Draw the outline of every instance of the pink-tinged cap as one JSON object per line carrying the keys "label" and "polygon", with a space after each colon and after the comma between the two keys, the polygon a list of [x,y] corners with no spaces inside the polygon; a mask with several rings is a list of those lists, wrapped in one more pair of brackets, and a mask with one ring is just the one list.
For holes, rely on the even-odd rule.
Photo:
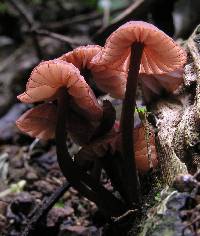
{"label": "pink-tinged cap", "polygon": [[[134,135],[135,145],[134,143],[135,151],[135,155],[136,165],[140,173],[144,173],[148,171],[150,168],[150,167],[154,168],[156,167],[158,163],[157,156],[155,141],[155,137],[153,132],[151,132],[149,136],[149,140],[146,140],[146,135],[145,128],[142,126],[139,127],[134,129]],[[149,142],[149,147],[151,151],[150,154],[150,161],[148,158],[148,153],[147,142]]]}
{"label": "pink-tinged cap", "polygon": [[[37,106],[29,110],[19,117],[16,123],[17,127],[23,132],[27,134],[32,137],[36,137],[37,138],[46,140],[51,139],[55,137],[55,132],[57,120],[57,108],[55,104],[51,103],[46,103]],[[66,125],[70,135],[76,143],[80,145],[87,144],[94,133],[97,127],[91,122],[83,118],[73,114],[73,112],[69,113],[69,118]]]}
{"label": "pink-tinged cap", "polygon": [[85,115],[90,117],[90,119],[95,120],[99,120],[102,115],[102,109],[98,103],[92,91],[84,79],[80,74],[80,71],[72,64],[58,59],[54,60],[46,61],[41,63],[33,70],[26,86],[26,91],[22,94],[18,96],[19,100],[25,103],[31,103],[43,101],[52,101],[56,99],[57,93],[61,87],[66,88],[66,92],[71,95],[73,102],[84,111]]}
{"label": "pink-tinged cap", "polygon": [[102,51],[93,58],[92,62],[97,65],[108,65],[114,69],[123,64],[129,58],[131,49],[131,45],[135,42],[139,42],[145,45],[143,51],[140,69],[140,73],[153,74],[160,74],[170,72],[182,67],[186,61],[186,53],[181,47],[162,31],[157,28],[151,24],[145,22],[139,21],[130,21],[120,27],[114,32],[110,35],[106,42],[105,46]]}
{"label": "pink-tinged cap", "polygon": [[81,46],[65,54],[58,58],[58,59],[71,63],[80,70],[83,69],[90,69],[94,66],[91,63],[92,58],[96,55],[101,51],[102,47],[97,45],[90,45],[86,46]]}
{"label": "pink-tinged cap", "polygon": [[[152,168],[156,168],[157,164],[158,164],[157,155],[155,144],[155,137],[153,132],[150,133],[148,143],[149,141],[150,151],[151,149],[150,161],[148,158],[148,149],[146,137],[146,132],[144,126],[140,125],[138,127],[133,129],[134,141],[135,159],[137,168],[139,172],[143,174],[147,172],[152,166]],[[114,153],[116,150],[120,151],[122,150],[121,141],[121,134],[119,134],[115,140],[111,144],[111,146]]]}
{"label": "pink-tinged cap", "polygon": [[91,63],[93,57],[100,53],[102,49],[103,48],[97,45],[89,45],[87,46],[82,46],[77,48],[72,51],[65,54],[58,58],[67,62],[71,63],[79,69],[79,70],[86,69],[90,70],[94,80],[97,86],[98,87],[103,91],[110,94],[112,96],[118,98],[122,98],[124,94],[126,83],[126,77],[127,75],[125,71],[126,68],[123,64],[114,69],[110,68],[109,66],[99,65]]}
{"label": "pink-tinged cap", "polygon": [[145,74],[140,74],[140,78],[141,90],[142,88],[144,98],[146,102],[149,102],[155,97],[161,93],[164,88],[167,92],[172,92],[178,89],[181,84],[183,81],[183,72],[184,72],[183,68],[180,68],[176,70],[171,72],[160,74],[149,74],[151,75]]}
{"label": "pink-tinged cap", "polygon": [[[133,133],[134,137],[135,159],[137,168],[140,173],[143,174],[150,170],[150,168],[156,168],[158,164],[157,154],[155,144],[155,137],[153,132],[150,133],[148,143],[149,141],[149,146],[151,151],[150,160],[148,158],[148,151],[146,137],[146,133],[144,127],[140,125],[139,127],[135,128],[134,129]],[[105,156],[110,150],[113,154],[117,151],[121,152],[121,133],[118,132],[119,125],[117,121],[112,130],[105,136],[93,142],[88,145],[85,145],[78,154],[78,158],[82,159],[93,160],[95,159],[93,158],[100,158]]]}
{"label": "pink-tinged cap", "polygon": [[55,128],[57,120],[56,112],[57,110],[55,105],[51,103],[47,103],[45,104],[39,105],[36,107],[29,110],[22,115],[16,122],[17,127],[23,132],[27,134],[32,137],[35,137],[46,140],[53,138],[55,135]]}

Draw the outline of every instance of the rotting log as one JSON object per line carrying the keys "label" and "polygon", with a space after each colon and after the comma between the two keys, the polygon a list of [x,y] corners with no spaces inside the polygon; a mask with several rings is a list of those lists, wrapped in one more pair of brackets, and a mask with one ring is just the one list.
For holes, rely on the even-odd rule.
{"label": "rotting log", "polygon": [[[166,97],[159,100],[148,106],[151,113],[155,119],[155,124],[157,131],[157,147],[161,172],[161,176],[165,186],[166,185],[172,186],[172,183],[178,174],[184,174],[187,180],[187,173],[194,174],[195,172],[200,170],[200,24],[184,45],[188,54],[188,60],[184,70],[184,80],[183,85],[175,95]],[[159,201],[159,205],[157,204],[149,211],[147,219],[141,222],[142,227],[141,227],[139,236],[143,236],[147,235],[152,236],[161,235],[165,236],[169,235],[183,235],[183,230],[185,235],[193,235],[191,231],[191,224],[184,224],[181,215],[181,210],[187,208],[186,201],[189,197],[194,198],[196,195],[195,191],[191,192],[184,191],[182,192],[178,189],[170,188],[168,192],[163,186],[163,190],[165,189],[165,192]],[[135,235],[135,225],[131,230],[130,235]],[[158,192],[154,191],[154,196],[158,196]]]}
{"label": "rotting log", "polygon": [[184,81],[183,85],[176,94],[170,97],[160,100],[152,105],[150,108],[155,118],[157,130],[157,143],[160,162],[160,166],[164,182],[167,184],[171,184],[177,174],[184,174],[188,172],[192,174],[200,168],[200,119],[200,26],[198,26],[194,32],[184,45],[188,53],[188,61],[184,73]]}

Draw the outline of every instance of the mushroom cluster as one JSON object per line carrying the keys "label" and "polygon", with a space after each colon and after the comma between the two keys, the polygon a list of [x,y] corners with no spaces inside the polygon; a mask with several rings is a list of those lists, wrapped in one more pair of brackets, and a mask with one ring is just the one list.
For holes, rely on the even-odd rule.
{"label": "mushroom cluster", "polygon": [[[123,65],[123,67],[127,73],[127,80],[125,93],[123,103],[121,119],[122,141],[122,152],[123,154],[126,172],[124,173],[128,182],[127,194],[129,202],[138,201],[138,193],[139,185],[138,181],[134,147],[134,136],[131,134],[134,127],[134,120],[133,111],[135,110],[137,85],[139,81],[142,85],[143,89],[148,100],[152,93],[159,92],[159,87],[171,91],[172,87],[170,83],[166,84],[166,73],[169,78],[171,76],[167,73],[180,72],[186,60],[186,54],[182,48],[163,32],[151,24],[139,21],[131,21],[119,27],[119,28],[109,36],[103,49],[91,60],[95,65],[104,66],[107,68],[115,69]],[[183,77],[173,77],[173,90],[176,89],[180,83]]]}
{"label": "mushroom cluster", "polygon": [[[95,202],[106,211],[110,206],[110,215],[116,215],[121,214],[122,210],[116,211],[114,206],[105,205],[96,194],[105,194],[109,200],[122,205],[112,194],[93,180],[91,175],[80,170],[77,163],[67,154],[65,159],[64,149],[66,153],[65,140],[67,131],[74,141],[82,147],[77,159],[102,160],[108,154],[114,158],[118,152],[122,157],[119,162],[122,167],[123,179],[121,179],[122,185],[120,192],[129,208],[138,201],[139,193],[138,172],[145,173],[151,168],[156,167],[158,162],[156,153],[154,135],[150,134],[149,141],[145,137],[146,133],[144,125],[134,128],[134,115],[136,100],[136,93],[138,82],[141,87],[145,102],[150,102],[152,98],[160,94],[164,90],[171,92],[177,89],[182,81],[183,67],[186,60],[186,54],[182,48],[163,32],[149,23],[138,21],[131,21],[121,26],[109,36],[104,47],[93,45],[79,47],[67,53],[56,59],[42,62],[33,70],[26,86],[26,91],[17,97],[20,101],[26,103],[45,102],[29,110],[18,119],[16,123],[20,130],[33,137],[44,139],[56,138],[58,162],[63,173],[71,183],[75,187],[86,196]],[[112,97],[122,99],[123,103],[120,125],[116,128],[115,116],[112,110],[112,106],[108,109],[100,104],[91,88],[90,78],[84,77],[86,71],[90,73],[93,83],[101,90]],[[85,184],[91,189],[86,189]],[[149,147],[151,155],[149,159]],[[115,171],[115,175],[120,174]],[[79,173],[78,177],[75,172]]]}

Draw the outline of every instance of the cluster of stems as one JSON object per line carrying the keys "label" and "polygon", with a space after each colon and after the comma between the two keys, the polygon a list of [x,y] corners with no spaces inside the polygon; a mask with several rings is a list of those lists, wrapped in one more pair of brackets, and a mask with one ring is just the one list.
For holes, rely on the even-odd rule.
{"label": "cluster of stems", "polygon": [[[67,137],[66,125],[68,121],[68,117],[70,112],[67,105],[69,102],[70,97],[64,88],[59,90],[58,103],[56,134],[56,142],[58,162],[62,172],[72,186],[78,190],[82,194],[90,200],[96,203],[99,208],[103,212],[106,217],[117,216],[123,214],[126,210],[134,207],[134,205],[139,203],[140,195],[140,186],[136,167],[134,149],[133,131],[134,127],[134,114],[136,102],[136,94],[138,78],[143,47],[142,43],[133,43],[131,50],[130,63],[127,81],[125,97],[123,103],[121,119],[122,147],[122,156],[118,153],[113,157],[107,156],[101,160],[101,163],[110,178],[112,183],[116,189],[120,192],[122,199],[117,198],[113,194],[100,184],[99,179],[94,177],[92,174],[89,174],[73,161],[68,151],[66,144],[66,135]],[[115,119],[115,112],[111,109],[112,107],[108,102],[104,102],[104,114],[101,123],[94,138],[102,136],[102,131],[107,132],[111,129]]]}
{"label": "cluster of stems", "polygon": [[89,199],[97,204],[107,217],[113,216],[117,216],[123,213],[125,208],[124,204],[118,199],[111,194],[107,189],[100,185],[98,181],[97,181],[90,175],[86,172],[81,169],[72,159],[68,151],[66,144],[66,140],[67,134],[65,126],[67,122],[69,113],[69,109],[67,105],[69,101],[70,97],[69,96],[64,89],[61,89],[59,93],[58,100],[58,120],[56,128],[56,138],[57,156],[58,162],[62,172],[69,182],[75,188],[82,194]]}

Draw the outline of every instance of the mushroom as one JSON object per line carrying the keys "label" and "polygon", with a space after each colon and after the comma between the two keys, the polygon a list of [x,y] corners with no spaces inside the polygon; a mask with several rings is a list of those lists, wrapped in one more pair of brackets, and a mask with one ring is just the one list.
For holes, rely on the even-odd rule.
{"label": "mushroom", "polygon": [[[17,127],[23,132],[27,134],[32,137],[36,137],[40,139],[47,140],[55,138],[55,134],[57,119],[57,106],[52,103],[44,103],[26,111],[23,115],[20,116],[16,122]],[[96,125],[83,117],[80,116],[71,111],[69,115],[68,120],[66,126],[69,133],[73,141],[78,144],[81,145],[87,144],[90,140],[94,133],[96,128]]]}
{"label": "mushroom", "polygon": [[112,68],[106,66],[98,65],[91,63],[93,57],[100,53],[102,49],[103,48],[97,45],[89,45],[87,46],[81,46],[77,48],[72,51],[65,54],[58,58],[59,59],[71,63],[75,66],[81,71],[85,70],[85,69],[90,71],[92,75],[92,77],[96,84],[98,88],[116,98],[122,98],[125,91],[127,73],[125,71],[126,69],[123,63],[122,65],[117,67],[119,68],[111,69]]}
{"label": "mushroom", "polygon": [[86,114],[93,120],[98,120],[102,115],[102,110],[95,97],[92,91],[85,81],[82,75],[81,77],[79,70],[72,64],[65,62],[61,60],[51,60],[40,63],[32,72],[26,87],[26,91],[22,94],[16,97],[21,101],[25,103],[32,103],[42,101],[50,101],[55,100],[60,87],[66,88],[67,93],[71,96],[72,100],[78,105],[78,107],[84,111],[84,114]]}
{"label": "mushroom", "polygon": [[[109,191],[102,186],[86,172],[81,169],[72,159],[66,146],[66,141],[67,133],[66,124],[69,126],[70,115],[75,106],[75,112],[79,112],[80,115],[93,121],[99,121],[103,115],[103,111],[95,98],[94,94],[81,75],[78,69],[72,64],[58,59],[40,63],[33,71],[26,86],[26,91],[22,94],[18,96],[19,100],[26,103],[31,103],[43,101],[50,102],[57,101],[57,108],[54,103],[47,103],[34,108],[20,118],[17,122],[18,127],[24,131],[34,136],[45,138],[47,138],[52,135],[54,128],[52,130],[52,123],[56,122],[55,134],[56,138],[57,159],[63,174],[73,187],[74,187],[90,200],[93,201],[110,216],[117,216],[124,213],[125,208],[123,203],[112,195]],[[34,122],[32,127],[30,127],[32,118]],[[54,114],[56,109],[56,119]],[[44,115],[44,119],[40,118]],[[44,130],[42,130],[44,124]]]}
{"label": "mushroom", "polygon": [[128,57],[130,58],[131,48],[134,43],[138,43],[144,45],[143,52],[141,58],[140,73],[153,74],[162,74],[168,72],[170,72],[182,67],[186,60],[186,54],[183,49],[168,36],[162,31],[153,25],[145,22],[139,21],[130,21],[120,27],[114,32],[109,36],[103,49],[92,59],[92,63],[96,65],[108,66],[115,69],[117,66],[121,65],[126,61]]}
{"label": "mushroom", "polygon": [[144,97],[146,97],[146,92],[149,93],[160,94],[160,92],[163,88],[170,92],[174,91],[182,82],[183,66],[186,61],[186,52],[168,36],[163,32],[154,26],[148,23],[140,21],[132,21],[123,25],[110,35],[110,36],[106,41],[104,48],[93,58],[91,64],[102,66],[106,66],[112,69],[118,68],[118,66],[124,64],[125,71],[128,71],[130,63],[131,46],[136,43],[142,44],[144,46],[141,58],[140,70],[139,71],[140,82],[144,88]]}
{"label": "mushroom", "polygon": [[172,93],[178,89],[181,84],[183,80],[183,68],[180,68],[176,70],[171,72],[160,74],[149,74],[151,75],[145,74],[140,74],[139,77],[139,82],[141,86],[143,97],[146,103],[150,103],[153,99],[159,96],[164,90],[169,93]]}
{"label": "mushroom", "polygon": [[32,137],[36,137],[40,139],[44,139],[44,140],[53,138],[55,135],[55,128],[57,120],[56,118],[57,118],[56,114],[57,110],[56,106],[52,103],[45,103],[47,104],[42,104],[37,106],[37,107],[30,109],[26,112],[20,116],[16,122],[17,127],[23,132],[27,134]]}
{"label": "mushroom", "polygon": [[[124,166],[124,162],[121,156],[122,143],[121,140],[121,133],[119,129],[119,125],[117,120],[114,125],[112,130],[103,137],[90,143],[82,148],[75,156],[76,160],[81,161],[85,160],[94,161],[100,162],[110,179],[112,184],[116,190],[118,190],[120,194],[124,199],[129,204],[129,200],[127,197],[125,188],[128,183],[123,181],[125,177],[123,170]],[[135,141],[134,145],[135,151],[135,160],[137,169],[140,174],[145,174],[149,171],[157,167],[158,162],[156,149],[155,144],[155,137],[153,132],[149,126],[148,130],[140,123],[132,132]]]}
{"label": "mushroom", "polygon": [[[149,135],[149,140],[145,140],[147,139],[145,138],[146,132],[144,126],[141,125],[134,129],[134,136],[135,144],[134,142],[135,155],[136,165],[139,172],[139,173],[143,174],[150,170],[152,168],[156,168],[158,164],[157,154],[156,150],[155,141],[155,136],[153,132],[154,131],[149,130],[151,131]],[[148,156],[149,154],[148,146],[147,142],[149,142],[150,156],[150,160]]]}
{"label": "mushroom", "polygon": [[[115,69],[124,63],[127,68],[128,74],[126,86],[126,90],[123,103],[121,124],[122,134],[122,145],[125,169],[124,173],[126,181],[128,181],[127,188],[127,194],[131,205],[134,202],[138,202],[139,190],[139,185],[134,154],[133,136],[132,132],[134,125],[134,120],[133,111],[135,111],[136,96],[136,92],[139,74],[151,74],[149,75],[161,74],[171,72],[183,67],[183,66],[186,61],[186,54],[183,49],[174,42],[171,38],[154,26],[148,23],[140,21],[131,21],[119,27],[119,28],[109,36],[104,47],[100,53],[99,53],[92,59],[92,63],[103,66],[108,66],[112,69]],[[176,80],[179,85],[181,80]],[[151,87],[154,87],[153,83]]]}
{"label": "mushroom", "polygon": [[[34,137],[45,139],[49,139],[55,137],[56,115],[57,109],[55,104],[49,101],[55,101],[59,95],[60,88],[64,87],[66,92],[70,96],[69,103],[70,109],[71,109],[68,128],[73,130],[72,135],[81,142],[87,140],[86,135],[92,132],[92,128],[90,124],[87,120],[98,121],[101,119],[103,112],[101,107],[98,103],[92,91],[85,81],[76,67],[70,63],[65,62],[61,60],[53,60],[40,63],[32,72],[27,84],[25,92],[17,97],[19,100],[25,103],[31,103],[44,101],[49,102],[29,110],[18,119],[16,123],[20,130]],[[80,132],[78,132],[84,128],[85,129],[83,133],[86,134],[82,137],[80,137]],[[78,112],[79,116],[73,115]],[[80,129],[75,130],[73,126]]]}
{"label": "mushroom", "polygon": [[[158,163],[157,156],[157,154],[155,144],[155,136],[153,130],[151,130],[148,140],[146,140],[146,131],[143,125],[141,124],[140,124],[136,127],[135,127],[132,133],[134,136],[135,144],[134,142],[135,153],[136,167],[140,174],[144,174],[148,172],[151,168],[156,168]],[[109,150],[112,156],[113,155],[117,152],[121,152],[121,133],[116,126],[118,126],[117,121],[115,123],[115,128],[114,128],[105,136],[100,139],[94,141],[89,144],[84,146],[77,154],[77,158],[81,160],[93,160],[97,158],[102,158],[106,155]],[[149,142],[149,146],[150,150],[149,149],[148,151],[148,146],[147,142]],[[150,161],[149,158],[149,152],[150,151]]]}

